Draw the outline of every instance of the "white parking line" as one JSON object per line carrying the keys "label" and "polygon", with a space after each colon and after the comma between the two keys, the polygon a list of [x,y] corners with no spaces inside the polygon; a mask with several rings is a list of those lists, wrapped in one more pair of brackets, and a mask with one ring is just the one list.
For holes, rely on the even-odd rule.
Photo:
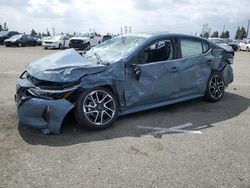
{"label": "white parking line", "polygon": [[0,74],[10,74],[15,75],[19,75],[21,74],[13,71],[8,71],[6,72],[0,72]]}
{"label": "white parking line", "polygon": [[184,128],[190,127],[194,124],[190,123],[185,123],[187,124],[184,124],[168,128],[157,127],[143,126],[137,126],[137,128],[142,129],[152,130],[154,132],[148,133],[151,135],[155,135],[164,134],[172,132],[186,133],[197,134],[202,134],[202,132],[201,131],[191,130],[185,130]]}

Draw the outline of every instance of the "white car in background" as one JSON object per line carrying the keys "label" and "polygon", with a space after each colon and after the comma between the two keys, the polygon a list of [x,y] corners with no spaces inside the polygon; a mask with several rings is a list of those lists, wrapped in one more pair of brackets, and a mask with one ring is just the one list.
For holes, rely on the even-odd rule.
{"label": "white car in background", "polygon": [[68,48],[69,46],[69,38],[68,36],[56,35],[58,36],[53,36],[47,39],[43,40],[42,45],[45,48],[43,49],[53,48],[57,48],[59,49],[64,48]]}
{"label": "white car in background", "polygon": [[102,41],[102,37],[96,33],[94,32],[92,33],[79,33],[74,36],[75,37],[70,38],[70,44],[69,44],[71,48],[82,49],[89,49],[91,47],[101,43]]}
{"label": "white car in background", "polygon": [[249,53],[250,49],[250,39],[246,39],[242,41],[239,43],[239,50],[241,50],[248,51]]}

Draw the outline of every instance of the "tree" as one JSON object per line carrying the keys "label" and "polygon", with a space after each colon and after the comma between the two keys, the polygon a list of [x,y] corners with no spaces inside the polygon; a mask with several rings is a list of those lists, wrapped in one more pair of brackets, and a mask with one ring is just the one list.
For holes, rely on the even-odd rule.
{"label": "tree", "polygon": [[46,36],[51,36],[49,30],[47,28],[47,32]]}
{"label": "tree", "polygon": [[220,38],[229,38],[230,36],[229,31],[224,31],[226,32],[222,32],[220,36]]}
{"label": "tree", "polygon": [[214,31],[212,35],[211,36],[211,37],[216,38],[220,37],[219,36],[219,35],[218,31]]}
{"label": "tree", "polygon": [[5,21],[3,28],[4,31],[8,31],[7,23]]}
{"label": "tree", "polygon": [[30,35],[32,36],[36,36],[37,34],[37,32],[33,29],[32,28]]}
{"label": "tree", "polygon": [[235,39],[239,39],[242,40],[242,39],[247,37],[245,28],[242,26],[240,29],[240,26],[239,26],[236,32]]}
{"label": "tree", "polygon": [[200,34],[200,37],[207,38],[209,38],[210,34],[209,36],[209,32],[205,32],[204,34]]}

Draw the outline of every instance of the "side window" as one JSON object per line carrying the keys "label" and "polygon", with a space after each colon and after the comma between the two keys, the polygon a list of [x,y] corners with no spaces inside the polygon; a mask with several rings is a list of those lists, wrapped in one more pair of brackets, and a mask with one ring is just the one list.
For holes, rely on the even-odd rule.
{"label": "side window", "polygon": [[202,45],[201,41],[197,40],[187,39],[181,39],[181,46],[182,58],[193,56],[199,55],[203,53],[202,46]]}
{"label": "side window", "polygon": [[147,63],[154,62],[165,61],[174,59],[173,41],[171,40],[162,40],[153,44],[142,52],[140,53],[139,58],[139,62],[142,63]]}
{"label": "side window", "polygon": [[203,53],[206,53],[210,48],[208,43],[204,41],[202,41]]}

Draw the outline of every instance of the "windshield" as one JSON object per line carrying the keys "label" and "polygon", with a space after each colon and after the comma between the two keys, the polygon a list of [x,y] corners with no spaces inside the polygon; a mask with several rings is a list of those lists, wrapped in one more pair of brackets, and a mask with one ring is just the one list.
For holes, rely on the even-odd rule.
{"label": "windshield", "polygon": [[0,36],[4,36],[8,34],[8,31],[1,31],[0,34]]}
{"label": "windshield", "polygon": [[56,40],[61,40],[62,36],[54,36],[49,39]]}
{"label": "windshield", "polygon": [[128,36],[119,36],[121,37],[116,37],[112,39],[106,41],[90,49],[85,55],[86,58],[92,57],[96,59],[100,63],[106,64],[113,63],[126,58],[137,48],[144,42],[148,39],[144,37]]}
{"label": "windshield", "polygon": [[10,38],[11,39],[19,39],[24,35],[15,35]]}
{"label": "windshield", "polygon": [[78,33],[74,36],[77,37],[89,37],[93,34],[89,33]]}

